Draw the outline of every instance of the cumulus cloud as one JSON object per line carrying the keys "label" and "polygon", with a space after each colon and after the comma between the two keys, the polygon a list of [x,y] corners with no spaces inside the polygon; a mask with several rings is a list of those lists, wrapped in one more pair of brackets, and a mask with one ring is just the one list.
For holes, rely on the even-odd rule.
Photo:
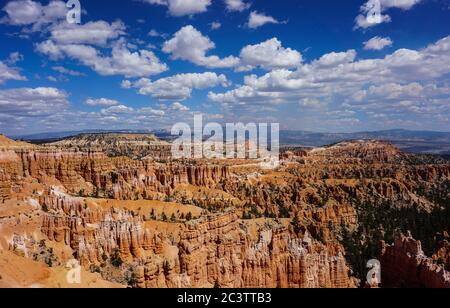
{"label": "cumulus cloud", "polygon": [[51,28],[51,40],[58,44],[84,44],[104,46],[111,40],[116,39],[125,34],[125,25],[119,21],[111,23],[111,24],[104,21],[98,21],[94,22],[90,22],[83,24],[77,24],[61,23]]}
{"label": "cumulus cloud", "polygon": [[184,111],[189,111],[190,109],[186,106],[178,102],[176,102],[172,104],[171,108],[174,110],[183,112]]}
{"label": "cumulus cloud", "polygon": [[420,84],[416,82],[404,85],[396,83],[389,83],[378,85],[374,85],[370,86],[367,90],[360,91],[353,97],[356,102],[360,102],[369,100],[373,99],[396,100],[400,99],[403,100],[418,98],[423,97],[424,92],[425,88]]}
{"label": "cumulus cloud", "polygon": [[[26,77],[22,76],[19,69],[15,67],[10,66],[7,64],[0,61],[0,84],[2,84],[9,80],[14,80],[23,81],[27,80]],[[8,58],[7,62],[11,62],[9,60]]]}
{"label": "cumulus cloud", "polygon": [[397,8],[405,10],[409,10],[410,9],[414,6],[422,1],[423,0],[380,0],[380,1],[382,8],[382,9]]}
{"label": "cumulus cloud", "polygon": [[355,59],[357,54],[355,50],[349,50],[345,52],[332,52],[327,54],[323,56],[319,59],[315,61],[314,60],[314,65],[318,66],[319,67],[334,67],[341,64],[352,63]]}
{"label": "cumulus cloud", "polygon": [[124,89],[128,89],[132,88],[133,84],[130,80],[123,80],[121,83],[121,87]]}
{"label": "cumulus cloud", "polygon": [[66,109],[69,105],[67,99],[68,95],[65,91],[54,88],[47,88],[42,87],[38,88],[17,88],[4,90],[0,90],[0,113],[25,117],[33,117],[49,115],[49,114]]}
{"label": "cumulus cloud", "polygon": [[228,11],[233,12],[241,12],[250,8],[251,4],[249,3],[247,3],[242,0],[225,0],[225,3]]}
{"label": "cumulus cloud", "polygon": [[389,37],[384,38],[382,37],[377,36],[365,42],[364,43],[364,49],[367,50],[376,50],[378,51],[384,49],[385,47],[389,47],[392,46],[393,42]]}
{"label": "cumulus cloud", "polygon": [[158,5],[162,5],[168,7],[169,14],[177,17],[196,14],[206,12],[208,8],[211,4],[211,0],[141,0],[144,2],[151,4]]}
{"label": "cumulus cloud", "polygon": [[298,51],[282,47],[282,43],[276,38],[271,39],[256,45],[249,45],[243,48],[240,54],[240,70],[247,70],[259,67],[269,70],[283,68],[296,68],[302,63],[302,56]]}
{"label": "cumulus cloud", "polygon": [[66,130],[70,126],[72,130],[95,129],[110,129],[114,126],[126,127],[130,129],[152,129],[169,128],[175,123],[185,120],[187,115],[192,113],[188,108],[180,103],[175,103],[169,106],[162,106],[155,108],[150,106],[137,109],[121,104],[93,112],[79,111],[71,108],[68,101],[68,94],[61,90],[53,88],[19,88],[21,89],[0,90],[0,130],[4,133],[15,135],[27,135],[31,131],[36,133],[42,132]]}
{"label": "cumulus cloud", "polygon": [[29,0],[15,0],[7,3],[3,9],[7,14],[1,21],[1,22],[17,26],[31,26],[31,31],[40,31],[45,26],[66,18],[67,10],[65,2],[56,0],[50,1],[48,5],[44,6],[37,2]]}
{"label": "cumulus cloud", "polygon": [[[9,24],[19,26],[32,26],[32,30],[38,30],[43,25],[47,25],[48,31],[42,33],[47,37],[44,41],[36,44],[36,50],[42,54],[46,55],[55,61],[67,58],[76,60],[103,76],[122,75],[126,77],[144,77],[159,74],[169,69],[152,51],[138,48],[137,46],[126,41],[125,25],[120,21],[110,23],[103,21],[93,21],[82,24],[69,24],[65,22],[60,22],[62,18],[66,16],[66,7],[64,2],[55,0],[51,1],[47,6],[43,6],[38,2],[27,0],[15,0],[8,3],[3,10],[8,14],[2,21]],[[75,76],[80,75],[72,71],[65,71],[59,66],[55,66],[57,71],[61,73]]]}
{"label": "cumulus cloud", "polygon": [[165,42],[163,46],[163,51],[171,55],[171,58],[175,60],[179,59],[188,61],[197,65],[212,68],[237,68],[238,71],[247,71],[258,67],[268,70],[280,68],[294,68],[300,65],[302,61],[302,55],[297,51],[290,48],[284,48],[281,43],[277,38],[273,38],[258,44],[245,46],[241,51],[239,57],[229,56],[222,59],[214,55],[210,56],[206,55],[209,51],[215,48],[215,43],[192,26],[185,26],[174,34],[173,38]]}
{"label": "cumulus cloud", "polygon": [[54,60],[58,60],[66,58],[66,57],[80,61],[80,63],[89,67],[101,75],[107,76],[116,75],[123,75],[127,77],[140,77],[154,75],[164,72],[168,69],[167,65],[161,62],[152,51],[142,50],[131,52],[123,41],[119,41],[114,44],[110,56],[104,56],[98,50],[91,46],[78,44],[57,44],[50,39],[41,43],[37,44],[36,48],[39,52],[48,56]]}
{"label": "cumulus cloud", "polygon": [[[334,52],[327,54],[316,60],[303,64],[296,69],[276,69],[261,76],[249,75],[244,78],[244,84],[223,93],[210,92],[208,96],[210,100],[217,102],[236,113],[245,109],[253,112],[267,106],[300,102],[300,107],[309,107],[314,108],[321,105],[321,102],[328,102],[337,111],[356,111],[368,114],[385,110],[390,112],[388,116],[398,120],[408,114],[415,113],[420,113],[432,123],[437,115],[450,112],[450,106],[448,99],[450,88],[448,81],[450,70],[450,35],[420,50],[400,49],[380,59],[356,59],[356,53],[353,49],[346,52]],[[346,112],[349,123],[358,123],[349,119],[350,113]],[[335,111],[334,115],[345,115]]]}
{"label": "cumulus cloud", "polygon": [[115,106],[121,104],[116,100],[104,98],[94,99],[90,98],[85,101],[86,106],[87,105],[92,106]]}
{"label": "cumulus cloud", "polygon": [[403,10],[409,10],[422,1],[423,0],[369,0],[361,6],[360,10],[360,14],[356,17],[355,22],[355,29],[361,28],[362,29],[366,29],[377,25],[382,23],[391,22],[391,17],[388,15],[383,13],[390,9],[395,8]]}
{"label": "cumulus cloud", "polygon": [[165,42],[163,46],[163,52],[170,54],[173,60],[177,60],[179,59],[188,61],[198,65],[210,68],[228,68],[236,66],[239,62],[239,59],[232,56],[224,58],[220,58],[214,55],[209,56],[205,55],[211,50],[215,48],[215,43],[191,25],[189,25],[182,28],[174,34],[173,38]]}
{"label": "cumulus cloud", "polygon": [[271,16],[269,16],[263,13],[259,13],[256,11],[252,11],[250,14],[249,19],[247,25],[250,29],[255,29],[267,24],[279,24],[280,22]]}
{"label": "cumulus cloud", "polygon": [[188,99],[191,95],[194,89],[205,89],[214,87],[219,85],[228,87],[229,83],[225,75],[218,75],[215,73],[207,72],[199,74],[198,73],[184,74],[180,74],[154,81],[144,78],[141,79],[133,83],[125,81],[122,83],[122,87],[128,88],[133,87],[138,89],[138,93],[142,95],[148,95],[159,100],[165,100],[180,101]]}

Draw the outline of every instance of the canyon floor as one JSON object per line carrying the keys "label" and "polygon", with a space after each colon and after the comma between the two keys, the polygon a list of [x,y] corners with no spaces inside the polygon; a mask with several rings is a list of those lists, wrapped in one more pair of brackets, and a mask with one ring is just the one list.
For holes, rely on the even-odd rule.
{"label": "canyon floor", "polygon": [[[171,144],[150,135],[128,134],[92,134],[73,137],[52,143],[35,145],[0,136],[0,287],[88,288],[229,288],[312,288],[405,287],[450,288],[450,161],[445,157],[404,153],[392,145],[381,141],[363,140],[343,142],[319,148],[283,148],[280,154],[281,164],[277,169],[264,169],[258,160],[175,160],[170,155]],[[366,279],[368,271],[367,262],[373,259],[380,260],[381,280],[368,286]],[[66,278],[71,260],[81,263],[81,284],[70,284]]]}

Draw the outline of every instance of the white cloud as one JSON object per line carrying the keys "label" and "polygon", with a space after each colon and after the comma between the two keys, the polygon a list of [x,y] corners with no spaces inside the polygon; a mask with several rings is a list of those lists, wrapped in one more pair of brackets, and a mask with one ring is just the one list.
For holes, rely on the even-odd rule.
{"label": "white cloud", "polygon": [[0,113],[5,114],[27,117],[43,116],[57,112],[66,109],[69,104],[67,100],[67,93],[61,90],[54,88],[19,88],[4,90],[0,90]]}
{"label": "white cloud", "polygon": [[121,104],[116,100],[115,100],[104,98],[94,99],[90,98],[85,101],[86,106],[87,105],[92,106],[115,106]]}
{"label": "white cloud", "polygon": [[246,70],[258,67],[269,70],[283,68],[296,68],[302,63],[302,56],[298,51],[283,47],[280,41],[276,37],[256,45],[249,45],[243,48],[240,54],[240,70]]}
{"label": "white cloud", "polygon": [[163,35],[161,34],[157,31],[154,29],[153,29],[149,31],[148,35],[151,37],[159,37]]}
{"label": "white cloud", "polygon": [[324,106],[323,102],[316,98],[305,98],[300,100],[300,106],[305,108],[314,109],[320,109]]}
{"label": "white cloud", "polygon": [[422,1],[423,0],[380,0],[382,8],[382,9],[397,8],[404,10],[408,10],[412,8],[414,6]]}
{"label": "white cloud", "polygon": [[228,11],[235,12],[233,11],[241,12],[250,8],[251,4],[249,3],[247,3],[242,0],[225,0],[226,6]]}
{"label": "white cloud", "polygon": [[116,105],[118,106],[113,106],[102,110],[101,113],[104,114],[126,114],[133,113],[134,111],[134,109],[130,107],[123,105]]}
{"label": "white cloud", "polygon": [[[449,96],[450,92],[449,80],[450,68],[450,36],[419,50],[400,49],[380,59],[367,59],[357,60],[355,50],[329,53],[316,60],[301,65],[296,69],[277,69],[260,76],[254,74],[246,76],[242,85],[223,93],[210,92],[208,96],[210,100],[219,103],[232,114],[254,113],[266,107],[301,102],[299,107],[308,107],[315,110],[320,106],[334,109],[332,115],[337,116],[351,115],[349,111],[364,113],[385,111],[391,121],[389,125],[402,124],[411,126],[409,122],[400,122],[413,113],[423,115],[422,119],[415,123],[427,123],[428,127],[434,127],[436,116],[450,112]],[[315,120],[334,125],[339,124],[325,114],[316,114]],[[347,118],[348,123],[358,123],[355,119]],[[308,123],[315,123],[312,119]]]}
{"label": "white cloud", "polygon": [[[43,90],[37,93],[31,93],[20,89],[16,89],[7,95],[0,89],[0,131],[13,135],[26,135],[31,131],[35,133],[53,131],[63,131],[70,127],[74,130],[93,129],[109,129],[116,128],[120,129],[126,127],[130,129],[153,129],[170,128],[174,123],[186,121],[186,117],[193,113],[181,104],[175,104],[168,106],[160,106],[159,108],[147,107],[137,109],[122,105],[115,106],[98,111],[79,111],[68,108],[68,102],[64,101],[64,96],[58,97],[50,94]],[[210,114],[205,114],[206,119],[210,117]],[[58,99],[63,100],[62,102],[58,103]],[[9,103],[4,103],[6,99]]]}
{"label": "white cloud", "polygon": [[161,35],[155,30],[153,29],[149,31],[148,35],[152,37],[158,37]]}
{"label": "white cloud", "polygon": [[167,6],[169,11],[170,15],[178,17],[183,16],[196,14],[206,12],[208,8],[211,4],[211,0],[142,0],[145,2],[151,4]]}
{"label": "white cloud", "polygon": [[416,82],[404,85],[396,83],[390,83],[379,85],[374,85],[370,86],[368,90],[363,92],[364,94],[363,96],[359,97],[359,101],[371,99],[397,100],[404,100],[422,97],[424,93],[425,89],[422,85]]}
{"label": "white cloud", "polygon": [[186,106],[178,102],[174,102],[176,103],[173,103],[171,107],[173,111],[174,110],[178,111],[183,112],[191,110]]}
{"label": "white cloud", "polygon": [[300,65],[302,61],[302,55],[297,51],[290,48],[284,48],[278,39],[274,38],[258,44],[245,46],[240,53],[240,57],[229,56],[222,59],[214,55],[208,57],[207,52],[215,48],[215,43],[192,26],[186,26],[174,34],[173,38],[165,42],[162,49],[166,53],[171,54],[171,58],[175,60],[179,59],[188,61],[197,65],[204,66],[210,68],[229,68],[236,67],[238,71],[242,71],[251,70],[257,67],[269,70],[279,68],[294,68]]}
{"label": "white cloud", "polygon": [[22,76],[19,69],[14,67],[12,67],[1,61],[0,62],[0,84],[2,84],[8,80],[12,80],[23,81],[27,80],[26,77]]}
{"label": "white cloud", "polygon": [[22,61],[24,58],[24,57],[21,53],[17,52],[11,52],[7,60],[5,60],[6,63],[10,65],[14,65],[18,62]]}
{"label": "white cloud", "polygon": [[378,21],[374,21],[370,19],[365,15],[359,14],[355,19],[355,23],[354,30],[361,28],[362,29],[366,29],[382,23],[387,23],[391,22],[391,18],[390,16],[385,14],[381,14],[379,15],[379,19]]}
{"label": "white cloud", "polygon": [[149,107],[145,107],[138,110],[139,115],[140,114],[149,115],[157,116],[161,117],[166,115],[166,113],[164,110],[160,110]]}
{"label": "white cloud", "polygon": [[357,54],[355,50],[349,50],[346,52],[332,52],[327,54],[323,56],[318,60],[314,61],[314,64],[320,67],[334,67],[341,64],[352,63],[355,59]]}
{"label": "white cloud", "polygon": [[131,81],[127,80],[123,80],[121,83],[121,88],[125,89],[129,89],[132,88],[133,83]]}
{"label": "white cloud", "polygon": [[222,59],[215,55],[207,56],[207,52],[215,48],[215,44],[207,37],[191,25],[189,25],[180,29],[178,32],[174,34],[173,38],[165,42],[163,46],[163,51],[166,53],[171,54],[171,58],[175,60],[179,59],[188,61],[198,65],[210,68],[228,68],[236,66],[239,62],[237,58],[230,56]]}
{"label": "white cloud", "polygon": [[75,44],[60,45],[50,40],[37,44],[36,49],[40,52],[48,56],[55,61],[67,57],[78,60],[84,65],[89,67],[101,75],[107,76],[116,75],[123,75],[127,77],[140,77],[154,75],[164,72],[168,69],[166,64],[160,62],[152,51],[142,50],[131,52],[123,41],[116,42],[112,47],[111,56],[103,56],[98,50],[91,46]]}
{"label": "white cloud", "polygon": [[127,88],[133,87],[139,89],[138,93],[142,95],[149,95],[154,98],[160,100],[182,101],[190,97],[194,89],[205,89],[214,87],[219,85],[224,86],[228,86],[229,83],[225,75],[218,75],[215,73],[208,72],[200,74],[196,73],[188,74],[180,74],[154,81],[144,78],[132,83],[128,81],[124,81],[121,86]]}
{"label": "white cloud", "polygon": [[389,47],[392,46],[393,42],[389,37],[384,38],[382,37],[377,36],[375,37],[374,37],[368,41],[364,42],[364,49],[367,50],[381,50],[385,48],[385,47]]}
{"label": "white cloud", "polygon": [[125,26],[121,21],[114,22],[110,24],[104,21],[97,21],[78,25],[78,24],[61,23],[51,28],[51,39],[58,44],[84,44],[104,46],[111,40],[116,39],[125,34]]}
{"label": "white cloud", "polygon": [[219,22],[215,21],[215,22],[210,23],[211,30],[216,30],[222,27],[222,24]]}
{"label": "white cloud", "polygon": [[66,18],[67,10],[65,2],[51,0],[48,5],[44,6],[37,2],[29,0],[15,0],[7,3],[3,10],[6,12],[7,16],[1,20],[4,23],[17,26],[32,26],[31,31],[39,31],[45,26]]}
{"label": "white cloud", "polygon": [[[55,61],[68,58],[76,60],[103,76],[122,75],[128,77],[145,77],[159,74],[168,70],[167,65],[161,61],[152,51],[141,49],[125,40],[125,25],[120,21],[110,23],[103,21],[94,21],[81,24],[70,24],[59,21],[66,16],[66,9],[65,2],[52,0],[47,6],[43,6],[38,2],[27,0],[15,0],[8,3],[4,9],[8,15],[2,21],[9,24],[21,26],[32,26],[31,30],[36,31],[46,24],[48,30],[42,33],[47,39],[35,45],[37,51],[49,57]],[[54,69],[61,73],[76,76],[81,75],[73,71],[66,70],[57,64]],[[4,75],[12,75],[10,68],[9,73]],[[23,31],[28,30],[23,27]]]}
{"label": "white cloud", "polygon": [[256,11],[252,11],[250,14],[249,19],[247,25],[249,28],[254,29],[258,28],[266,24],[271,24],[269,23],[275,24],[279,24],[280,22],[274,18],[263,13],[259,13]]}
{"label": "white cloud", "polygon": [[[422,1],[423,0],[369,0],[361,6],[360,10],[361,14],[356,17],[355,22],[355,29],[361,28],[364,29],[383,23],[391,22],[391,17],[386,14],[382,14],[386,11],[390,9],[395,8],[403,10],[409,10]],[[376,16],[376,18],[372,17]]]}
{"label": "white cloud", "polygon": [[62,74],[73,76],[84,76],[86,75],[80,72],[68,69],[62,66],[55,66],[51,69]]}

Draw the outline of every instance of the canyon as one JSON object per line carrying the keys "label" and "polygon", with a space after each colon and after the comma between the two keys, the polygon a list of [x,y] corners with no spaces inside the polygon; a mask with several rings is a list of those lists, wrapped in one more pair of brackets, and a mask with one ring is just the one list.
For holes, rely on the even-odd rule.
{"label": "canyon", "polygon": [[[406,154],[388,143],[370,140],[349,141],[319,148],[285,148],[280,155],[281,163],[277,169],[263,170],[257,160],[177,160],[170,157],[170,144],[150,135],[116,134],[93,134],[68,138],[57,142],[35,145],[0,137],[0,285],[13,286],[68,287],[61,273],[68,261],[74,258],[80,262],[90,287],[185,288],[235,287],[240,288],[352,288],[364,286],[367,269],[364,264],[375,257],[380,259],[384,287],[448,287],[449,251],[448,241],[450,201],[450,161],[438,156]],[[24,268],[30,271],[27,280],[1,263],[2,259],[27,264]]]}

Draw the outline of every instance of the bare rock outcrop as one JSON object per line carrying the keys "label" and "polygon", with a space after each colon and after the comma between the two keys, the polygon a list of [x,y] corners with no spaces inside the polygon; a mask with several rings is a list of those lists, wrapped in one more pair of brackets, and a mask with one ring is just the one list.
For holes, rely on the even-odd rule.
{"label": "bare rock outcrop", "polygon": [[435,264],[432,259],[427,257],[422,250],[421,242],[415,240],[410,234],[406,236],[399,235],[392,246],[382,243],[381,267],[382,271],[382,283],[384,287],[397,287],[420,288],[450,288],[450,273],[440,266]]}

